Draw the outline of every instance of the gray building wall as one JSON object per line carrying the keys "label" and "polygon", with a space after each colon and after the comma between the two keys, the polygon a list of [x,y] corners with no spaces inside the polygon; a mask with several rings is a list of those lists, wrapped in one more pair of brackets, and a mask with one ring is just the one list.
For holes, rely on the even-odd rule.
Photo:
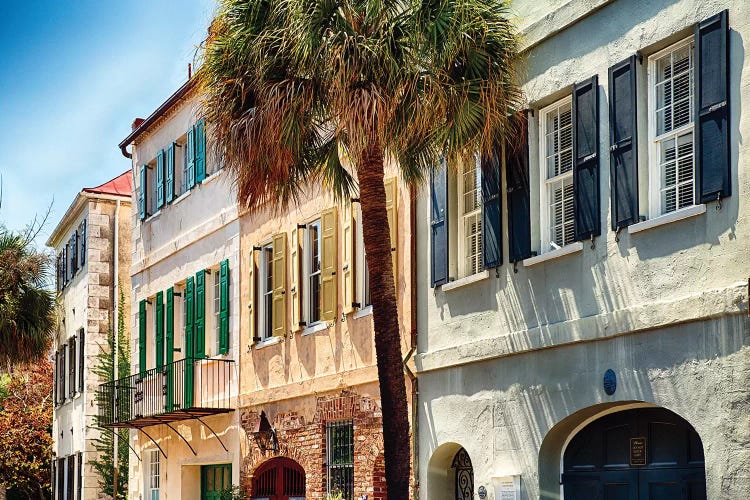
{"label": "gray building wall", "polygon": [[[418,235],[418,297],[419,353],[416,359],[420,380],[419,411],[420,499],[451,498],[449,461],[461,445],[470,453],[475,473],[475,491],[483,485],[494,499],[492,478],[520,473],[522,498],[560,498],[560,458],[567,440],[590,418],[632,405],[657,405],[678,413],[696,428],[704,443],[708,498],[750,498],[748,392],[745,386],[750,360],[747,281],[748,252],[750,248],[746,138],[750,125],[743,108],[748,101],[748,71],[745,44],[750,32],[750,4],[745,2],[681,0],[540,2],[519,0],[512,4],[522,31],[527,58],[524,88],[530,108],[537,111],[567,93],[574,84],[598,74],[600,107],[601,236],[576,253],[530,266],[506,264],[473,282],[450,290],[429,288],[429,192],[423,192],[417,204]],[[707,205],[704,214],[635,234],[622,230],[617,241],[610,229],[608,68],[639,51],[649,55],[691,34],[696,22],[729,8],[732,197]],[[538,111],[530,121],[530,145],[532,248],[539,251],[539,182]],[[639,169],[648,169],[645,60],[639,74]],[[618,392],[608,397],[601,387],[605,369],[612,368],[618,376]],[[504,257],[508,256],[507,212],[504,216]]]}

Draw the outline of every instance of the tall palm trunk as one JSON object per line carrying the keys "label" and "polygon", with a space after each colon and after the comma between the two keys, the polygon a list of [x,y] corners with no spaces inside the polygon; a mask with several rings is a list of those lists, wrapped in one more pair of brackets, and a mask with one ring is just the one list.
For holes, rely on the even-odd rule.
{"label": "tall palm trunk", "polygon": [[383,149],[378,145],[367,147],[361,158],[357,169],[359,182],[360,200],[363,217],[363,233],[365,250],[370,271],[370,291],[373,310],[375,346],[382,404],[385,469],[388,498],[394,500],[407,500],[409,488],[409,472],[410,456],[408,414],[404,372],[403,372],[398,310],[395,291],[389,228],[385,201]]}

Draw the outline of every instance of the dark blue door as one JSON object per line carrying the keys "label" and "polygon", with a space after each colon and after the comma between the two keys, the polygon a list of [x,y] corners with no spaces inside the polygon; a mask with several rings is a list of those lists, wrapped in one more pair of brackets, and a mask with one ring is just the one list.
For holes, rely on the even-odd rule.
{"label": "dark blue door", "polygon": [[[689,423],[674,413],[664,409],[647,408],[629,410],[608,415],[589,424],[572,439],[565,451],[564,459],[563,487],[565,500],[577,499],[628,500],[706,500],[704,459],[702,444],[698,435]],[[631,453],[633,442],[646,446],[640,453]]]}

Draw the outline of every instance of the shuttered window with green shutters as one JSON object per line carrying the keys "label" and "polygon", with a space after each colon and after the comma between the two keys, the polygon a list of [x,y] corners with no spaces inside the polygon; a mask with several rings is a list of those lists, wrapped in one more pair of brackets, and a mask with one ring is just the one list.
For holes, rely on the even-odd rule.
{"label": "shuttered window with green shutters", "polygon": [[229,261],[225,259],[220,263],[220,309],[219,320],[220,324],[219,329],[219,354],[226,354],[229,350]]}
{"label": "shuttered window with green shutters", "polygon": [[157,153],[156,168],[155,197],[156,201],[156,210],[159,210],[164,204],[165,184],[164,186],[165,163],[165,154],[164,150],[161,150]]}
{"label": "shuttered window with green shutters", "polygon": [[185,319],[185,364],[184,397],[183,403],[185,408],[192,408],[193,398],[194,368],[193,362],[194,356],[194,309],[195,281],[194,277],[188,277],[186,281],[185,298],[185,306],[186,310]]}
{"label": "shuttered window with green shutters", "polygon": [[165,183],[165,203],[171,203],[175,196],[175,143],[171,143],[168,147],[166,151]]}
{"label": "shuttered window with green shutters", "polygon": [[155,344],[156,348],[155,357],[156,369],[162,369],[164,365],[164,295],[161,291],[156,294],[155,334]]}
{"label": "shuttered window with green shutters", "polygon": [[205,348],[206,342],[205,334],[206,326],[206,305],[205,282],[205,270],[201,270],[196,273],[195,280],[195,294],[194,341],[194,358],[202,358],[206,357],[206,352]]}
{"label": "shuttered window with green shutters", "polygon": [[146,299],[139,301],[139,372],[144,372],[146,369],[147,358],[146,341],[147,330]]}
{"label": "shuttered window with green shutters", "polygon": [[194,128],[195,158],[195,182],[198,183],[202,182],[206,176],[206,147],[205,124],[205,120],[201,119],[196,124]]}

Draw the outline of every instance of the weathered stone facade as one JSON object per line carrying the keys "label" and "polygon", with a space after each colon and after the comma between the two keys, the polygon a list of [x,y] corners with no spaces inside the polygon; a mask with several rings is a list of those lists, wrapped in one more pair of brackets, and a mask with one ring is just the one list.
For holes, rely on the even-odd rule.
{"label": "weathered stone facade", "polygon": [[[327,488],[326,454],[326,422],[349,420],[353,421],[354,437],[354,498],[360,498],[365,494],[369,500],[387,500],[383,454],[382,415],[377,401],[369,396],[359,394],[352,390],[343,390],[330,394],[316,397],[315,412],[308,418],[294,411],[273,413],[273,406],[251,407],[241,412],[241,426],[247,435],[248,451],[241,464],[240,485],[252,495],[254,474],[267,461],[277,457],[286,457],[299,463],[306,472],[306,499],[325,499]],[[278,443],[278,450],[263,452],[255,441],[253,433],[261,411],[265,411],[275,430]]]}

